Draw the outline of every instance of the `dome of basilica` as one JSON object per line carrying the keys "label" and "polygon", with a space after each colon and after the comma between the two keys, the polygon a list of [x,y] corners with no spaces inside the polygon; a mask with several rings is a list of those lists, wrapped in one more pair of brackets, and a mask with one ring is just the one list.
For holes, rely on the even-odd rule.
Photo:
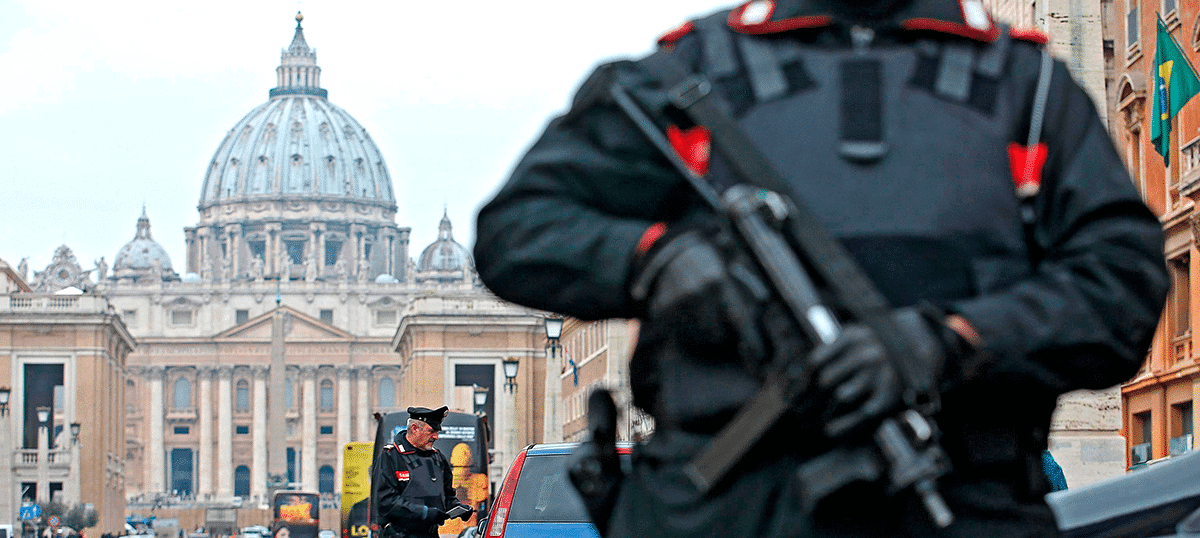
{"label": "dome of basilica", "polygon": [[315,49],[308,48],[298,16],[293,42],[282,53],[281,64],[277,69],[278,86],[269,91],[270,100],[251,111],[230,130],[218,148],[206,172],[199,202],[200,209],[222,204],[267,199],[312,199],[344,201],[395,208],[391,181],[382,154],[365,130],[353,117],[326,99],[327,91],[319,87],[320,68],[316,64]]}
{"label": "dome of basilica", "polygon": [[113,269],[115,273],[127,271],[143,271],[158,270],[164,272],[170,272],[172,268],[170,259],[165,249],[151,237],[149,219],[143,207],[143,212],[137,223],[137,230],[134,239],[124,245],[118,252],[113,264]]}
{"label": "dome of basilica", "polygon": [[440,221],[438,239],[428,246],[422,253],[416,267],[418,273],[440,273],[462,271],[471,264],[469,252],[465,247],[455,241],[452,236],[452,226],[446,213]]}

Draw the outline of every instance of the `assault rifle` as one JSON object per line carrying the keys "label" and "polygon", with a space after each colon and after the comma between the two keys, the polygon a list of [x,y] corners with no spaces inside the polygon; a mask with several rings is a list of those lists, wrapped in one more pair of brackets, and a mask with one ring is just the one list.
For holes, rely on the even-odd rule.
{"label": "assault rifle", "polygon": [[[718,106],[711,84],[701,76],[686,73],[667,52],[659,51],[642,61],[648,72],[659,74],[667,92],[667,103],[638,94],[637,87],[624,85],[619,77],[608,89],[617,104],[715,212],[726,219],[752,257],[793,322],[813,346],[833,342],[842,330],[833,308],[823,303],[812,274],[832,293],[842,308],[873,331],[883,344],[904,385],[904,407],[881,421],[872,434],[872,442],[835,448],[803,464],[799,471],[806,510],[812,510],[821,499],[856,481],[886,482],[888,492],[915,491],[935,525],[946,528],[954,518],[936,487],[936,479],[949,471],[948,460],[938,443],[938,431],[931,417],[939,406],[937,391],[904,359],[909,356],[907,343],[898,334],[888,304],[846,251],[809,212],[788,196],[789,186],[728,114]],[[807,357],[789,357],[768,366],[763,386],[685,471],[700,491],[710,491],[785,413],[796,405],[809,388],[812,369],[803,363]],[[660,114],[676,111],[710,132],[712,148],[721,154],[741,183],[720,193],[685,163],[647,111]]]}

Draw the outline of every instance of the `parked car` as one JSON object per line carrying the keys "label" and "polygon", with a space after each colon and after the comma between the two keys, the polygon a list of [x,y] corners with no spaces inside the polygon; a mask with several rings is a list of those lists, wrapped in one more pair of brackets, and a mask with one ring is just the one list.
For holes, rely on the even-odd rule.
{"label": "parked car", "polygon": [[[558,538],[598,538],[599,534],[592,523],[580,498],[566,474],[566,464],[577,443],[531,445],[519,452],[505,477],[489,518],[481,522],[473,536],[480,538],[502,538],[509,535],[527,538],[553,537]],[[623,466],[629,467],[631,445],[622,443],[618,447]]]}

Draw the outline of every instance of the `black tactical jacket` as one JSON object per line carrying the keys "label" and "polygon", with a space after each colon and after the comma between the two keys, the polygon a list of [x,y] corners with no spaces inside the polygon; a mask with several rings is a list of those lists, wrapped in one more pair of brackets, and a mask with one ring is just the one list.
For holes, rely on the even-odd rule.
{"label": "black tactical jacket", "polygon": [[417,450],[404,438],[408,430],[402,430],[395,436],[395,444],[385,445],[374,465],[372,483],[374,500],[381,527],[388,525],[401,536],[437,536],[437,526],[443,522],[429,509],[434,508],[445,511],[462,504],[456,496],[451,466],[445,456],[437,450]]}
{"label": "black tactical jacket", "polygon": [[[1136,373],[1152,337],[1168,288],[1160,223],[1142,202],[1090,100],[1061,62],[1054,61],[1041,141],[1046,147],[1031,225],[1023,226],[1009,145],[1025,146],[1042,56],[1036,35],[1010,31],[994,23],[976,0],[916,0],[889,20],[871,22],[872,40],[856,54],[851,43],[852,25],[802,0],[761,0],[682,26],[663,42],[683,64],[712,80],[741,125],[791,185],[795,193],[845,245],[896,307],[928,300],[966,318],[982,337],[984,363],[970,365],[967,378],[943,394],[942,430],[958,475],[1022,475],[1041,453],[1056,397],[1071,390],[1107,388]],[[481,278],[497,295],[517,303],[587,319],[638,316],[628,292],[636,245],[653,222],[675,223],[704,210],[677,173],[613,103],[607,88],[617,80],[648,96],[655,92],[655,78],[638,61],[602,64],[581,87],[569,112],[554,120],[517,166],[509,181],[479,213],[475,259]],[[753,393],[756,381],[706,356],[631,365],[636,403],[655,415],[720,416]],[[858,53],[881,63],[879,134],[887,149],[881,159],[857,162],[841,156],[843,140],[863,135],[844,112],[863,106],[860,79],[848,78],[843,65]],[[732,183],[727,167],[714,152],[708,165],[711,182]]]}

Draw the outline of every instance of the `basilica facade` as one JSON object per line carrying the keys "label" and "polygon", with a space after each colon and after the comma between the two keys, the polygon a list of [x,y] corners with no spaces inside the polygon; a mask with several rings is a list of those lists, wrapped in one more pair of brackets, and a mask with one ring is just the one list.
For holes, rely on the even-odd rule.
{"label": "basilica facade", "polygon": [[[375,414],[420,405],[489,413],[493,426],[497,476],[520,446],[541,440],[545,344],[540,313],[499,301],[479,284],[468,250],[454,240],[451,221],[443,216],[436,242],[410,253],[410,228],[396,223],[396,195],[383,156],[361,124],[331,101],[319,82],[321,73],[297,15],[294,37],[283,53],[268,101],[247,114],[229,130],[203,174],[196,225],[183,229],[187,260],[171,260],[153,233],[147,210],[130,227],[132,238],[114,257],[110,272],[104,261],[87,270],[65,257],[28,277],[33,292],[50,294],[70,288],[106,298],[138,344],[125,360],[122,393],[125,406],[122,480],[127,498],[135,503],[266,502],[270,469],[287,469],[283,486],[331,494],[340,492],[342,447],[350,441],[374,441]],[[508,390],[501,365],[506,359],[527,365]],[[471,404],[476,387],[494,396],[482,409]],[[273,372],[272,355],[284,356],[283,372]],[[274,339],[274,319],[282,319],[283,337]],[[462,339],[440,337],[458,332]]]}

